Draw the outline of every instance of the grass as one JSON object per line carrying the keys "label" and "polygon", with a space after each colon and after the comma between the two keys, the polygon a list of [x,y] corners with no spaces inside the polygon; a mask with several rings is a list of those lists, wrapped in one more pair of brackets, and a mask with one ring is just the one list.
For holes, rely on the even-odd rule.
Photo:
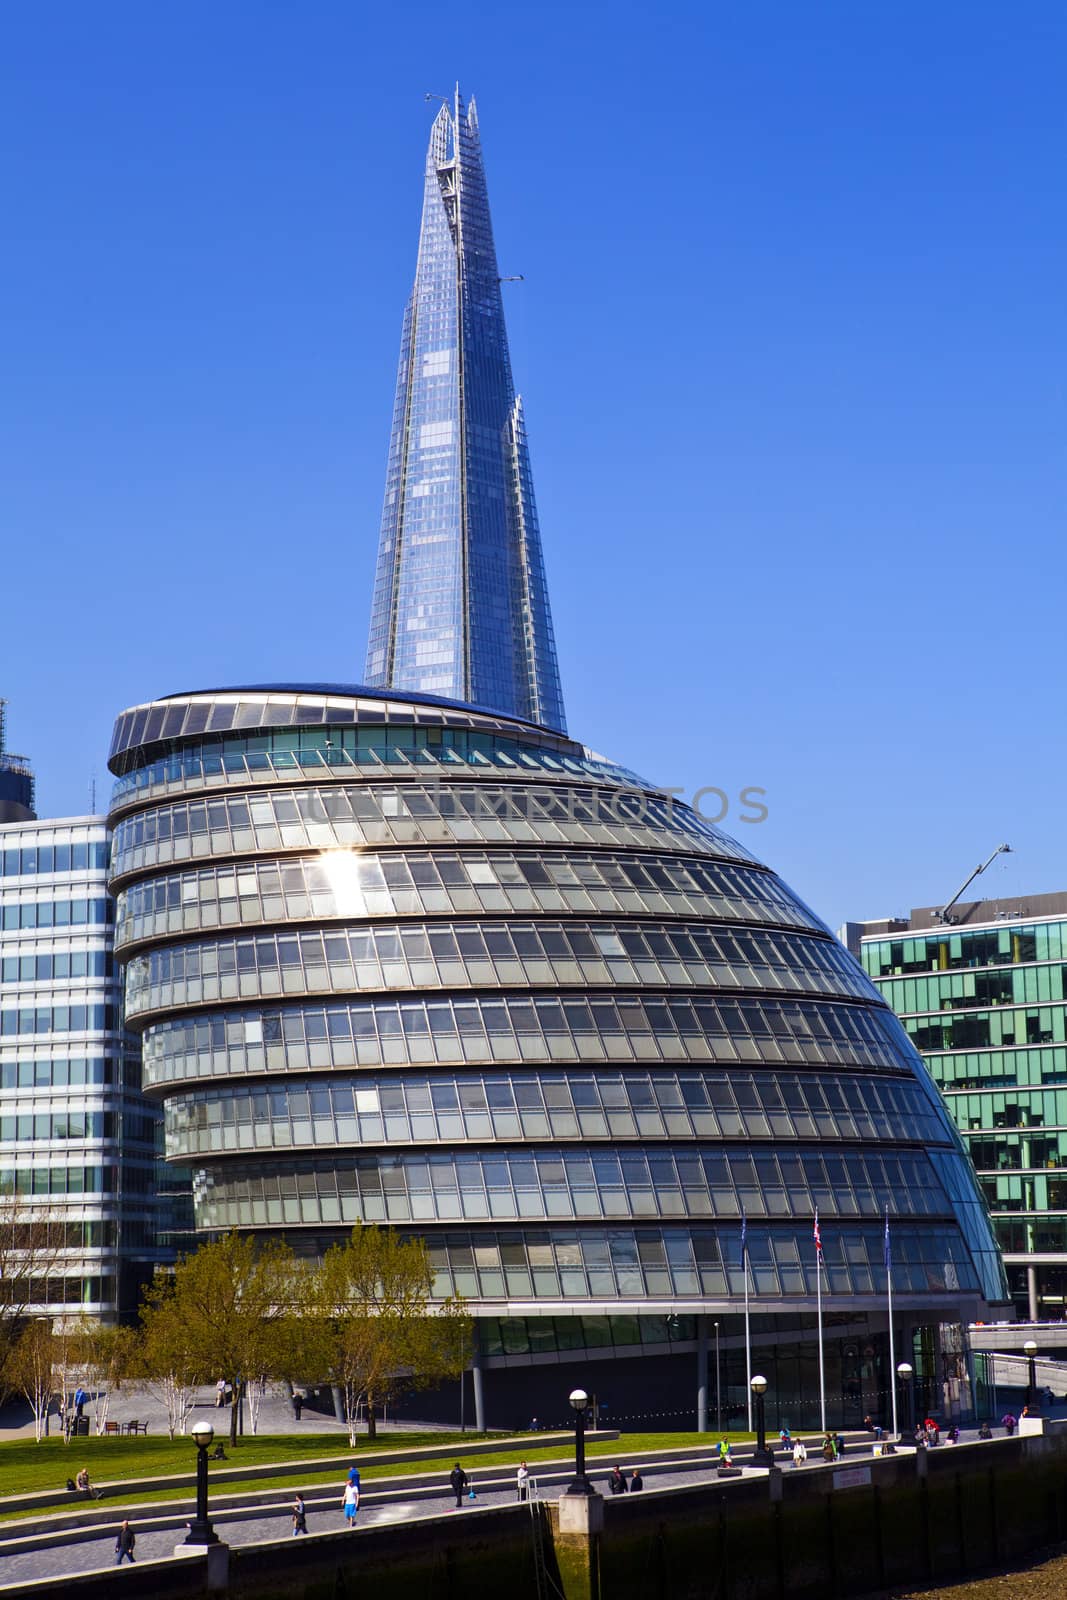
{"label": "grass", "polygon": [[[20,1440],[0,1443],[0,1479],[7,1495],[59,1487],[84,1464],[94,1481],[105,1482],[194,1471],[193,1448],[189,1439],[79,1439],[68,1448],[59,1440],[33,1441]],[[344,1435],[265,1435],[248,1438],[228,1457],[227,1466],[300,1460],[309,1466],[305,1474],[217,1485],[217,1495],[276,1489],[289,1493],[339,1482],[339,1470],[316,1467],[316,1458],[350,1455],[357,1462],[362,1455],[441,1444],[443,1455],[414,1462],[386,1462],[360,1469],[365,1486],[380,1478],[440,1473],[443,1482],[456,1459],[463,1459],[463,1445],[488,1436],[416,1433],[371,1442],[362,1434],[355,1450],[350,1452]],[[589,1441],[586,1458],[638,1465],[642,1455],[658,1450],[704,1445],[712,1453],[718,1437],[693,1433],[639,1433],[622,1435],[618,1441]],[[495,1476],[524,1458],[529,1464],[570,1458],[570,1444],[564,1440],[537,1448],[518,1437],[513,1448],[498,1455],[468,1458],[465,1464],[477,1483],[478,1477]],[[108,1491],[107,1506],[189,1499],[191,1489],[182,1487],[119,1494]],[[3,1521],[48,1514],[38,1509],[9,1514]],[[734,1443],[753,1437],[742,1432],[725,1435]]]}

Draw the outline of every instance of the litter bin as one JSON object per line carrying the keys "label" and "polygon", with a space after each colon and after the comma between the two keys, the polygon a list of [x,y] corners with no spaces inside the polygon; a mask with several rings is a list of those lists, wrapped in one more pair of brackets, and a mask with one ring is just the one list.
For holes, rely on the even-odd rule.
{"label": "litter bin", "polygon": [[75,1430],[77,1436],[88,1436],[90,1432],[90,1419],[85,1417],[75,1418]]}

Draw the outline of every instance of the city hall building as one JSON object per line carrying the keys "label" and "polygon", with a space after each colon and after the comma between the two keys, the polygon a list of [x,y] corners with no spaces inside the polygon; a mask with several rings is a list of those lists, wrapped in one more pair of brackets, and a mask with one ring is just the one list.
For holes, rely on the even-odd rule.
{"label": "city hall building", "polygon": [[1002,1267],[973,1172],[933,1082],[887,1001],[809,908],[745,847],[645,780],[567,736],[521,402],[514,393],[475,113],[458,95],[435,118],[428,151],[416,282],[404,320],[365,686],[283,683],[167,695],[120,714],[110,756],[117,955],[125,965],[126,1024],[142,1037],[145,1090],[165,1106],[168,1158],[192,1168],[198,1229],[281,1235],[314,1256],[360,1221],[390,1224],[429,1243],[437,1296],[463,1295],[477,1321],[477,1409],[491,1425],[561,1418],[578,1376],[618,1420],[669,1416],[691,1427],[700,1394],[709,1422],[745,1410],[743,1219],[746,1229],[754,1365],[768,1377],[771,1414],[801,1427],[819,1421],[814,1216],[821,1222],[827,1413],[836,1424],[890,1412],[884,1224],[891,1230],[897,1357],[914,1361],[925,1405],[968,1407],[970,1392],[959,1326],[1007,1299]]}

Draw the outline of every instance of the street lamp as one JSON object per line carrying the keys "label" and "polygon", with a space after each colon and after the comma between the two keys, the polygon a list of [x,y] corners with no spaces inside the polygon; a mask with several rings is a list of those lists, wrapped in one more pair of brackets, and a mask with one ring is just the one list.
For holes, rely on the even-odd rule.
{"label": "street lamp", "polygon": [[1026,1404],[1031,1414],[1036,1410],[1036,1358],[1038,1347],[1036,1341],[1031,1339],[1024,1342],[1023,1349],[1028,1361],[1028,1380]]}
{"label": "street lamp", "polygon": [[208,1421],[198,1421],[190,1431],[198,1449],[197,1466],[197,1503],[195,1519],[190,1523],[188,1536],[183,1543],[187,1545],[203,1546],[218,1543],[218,1539],[208,1519],[208,1466],[207,1451],[214,1438],[214,1428]]}
{"label": "street lamp", "polygon": [[753,1466],[762,1467],[771,1467],[774,1462],[774,1453],[767,1447],[765,1431],[765,1395],[768,1385],[765,1377],[757,1374],[750,1379],[750,1386],[756,1402],[756,1420],[757,1442],[751,1461]]}
{"label": "street lamp", "polygon": [[576,1465],[575,1476],[565,1492],[569,1495],[591,1495],[593,1490],[585,1474],[585,1450],[584,1445],[585,1413],[589,1403],[589,1396],[583,1389],[574,1389],[569,1396],[569,1401],[575,1413],[575,1445]]}
{"label": "street lamp", "polygon": [[[903,1394],[905,1426],[910,1440],[914,1432],[913,1406],[914,1402],[914,1395],[912,1383],[914,1372],[912,1365],[906,1362],[900,1362],[896,1370]],[[902,1428],[898,1442],[903,1442],[906,1436]]]}

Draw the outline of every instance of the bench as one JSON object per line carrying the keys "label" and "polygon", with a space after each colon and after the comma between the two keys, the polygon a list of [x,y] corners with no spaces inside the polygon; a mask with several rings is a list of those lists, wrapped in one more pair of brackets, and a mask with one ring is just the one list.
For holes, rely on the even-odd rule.
{"label": "bench", "polygon": [[107,1420],[104,1424],[104,1432],[105,1436],[118,1435],[122,1433],[122,1426],[118,1421]]}
{"label": "bench", "polygon": [[126,1422],[124,1431],[128,1435],[134,1435],[139,1434],[147,1437],[148,1427],[147,1422],[141,1422],[137,1419]]}

